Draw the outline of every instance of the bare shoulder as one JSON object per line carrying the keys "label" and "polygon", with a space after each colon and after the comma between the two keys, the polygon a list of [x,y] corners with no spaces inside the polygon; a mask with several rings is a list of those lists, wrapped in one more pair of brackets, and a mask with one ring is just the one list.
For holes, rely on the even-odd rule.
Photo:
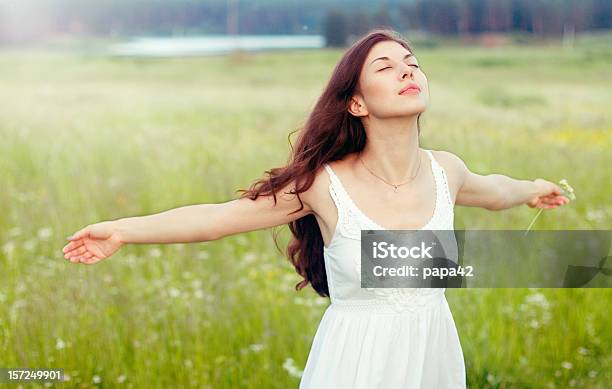
{"label": "bare shoulder", "polygon": [[442,167],[446,173],[448,179],[449,187],[454,200],[456,195],[462,186],[469,171],[464,161],[457,155],[451,152],[443,150],[431,150],[435,158]]}
{"label": "bare shoulder", "polygon": [[466,174],[467,167],[465,163],[462,158],[451,152],[443,150],[431,150],[438,161],[447,171],[447,173]]}
{"label": "bare shoulder", "polygon": [[311,211],[313,213],[318,216],[325,212],[323,209],[329,195],[328,194],[330,182],[329,176],[325,170],[324,166],[320,166],[314,174],[314,179],[312,185],[305,191],[301,193],[301,195]]}

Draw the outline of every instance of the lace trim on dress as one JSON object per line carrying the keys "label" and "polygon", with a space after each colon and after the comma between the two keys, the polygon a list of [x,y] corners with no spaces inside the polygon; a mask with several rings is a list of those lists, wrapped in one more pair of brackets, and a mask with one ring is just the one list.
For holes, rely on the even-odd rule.
{"label": "lace trim on dress", "polygon": [[454,204],[454,203],[450,194],[450,189],[448,183],[448,179],[445,171],[440,165],[439,170],[443,177],[444,185],[443,184],[444,190],[445,195],[446,193],[446,198],[448,201],[449,206],[450,204],[450,209],[453,210]]}

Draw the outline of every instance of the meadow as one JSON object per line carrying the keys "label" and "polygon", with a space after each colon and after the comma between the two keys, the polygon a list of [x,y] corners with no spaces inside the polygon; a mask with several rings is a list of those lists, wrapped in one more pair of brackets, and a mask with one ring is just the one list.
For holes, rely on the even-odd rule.
{"label": "meadow", "polygon": [[[274,52],[203,58],[149,59],[112,58],[85,52],[38,48],[0,50],[0,320],[0,367],[64,368],[67,381],[55,387],[99,387],[296,388],[318,323],[330,300],[318,297],[311,288],[296,292],[293,286],[301,280],[283,254],[290,234],[286,226],[236,235],[212,242],[164,245],[127,245],[109,259],[90,267],[66,262],[61,251],[68,235],[93,222],[154,213],[188,204],[228,202],[269,168],[284,165],[289,155],[288,134],[300,128],[343,52],[338,50]],[[612,163],[611,71],[612,47],[600,38],[578,37],[572,49],[552,44],[488,48],[454,45],[415,46],[415,52],[430,84],[431,106],[422,117],[421,146],[459,154],[471,170],[480,174],[498,173],[521,179],[569,180],[578,199],[564,207],[543,212],[532,229],[609,229],[612,224],[610,167]],[[462,343],[470,388],[608,388],[612,379],[610,293],[608,289],[448,289],[446,293]],[[525,229],[537,211],[524,206],[501,211],[456,207],[455,229]],[[272,236],[278,231],[279,252]]]}

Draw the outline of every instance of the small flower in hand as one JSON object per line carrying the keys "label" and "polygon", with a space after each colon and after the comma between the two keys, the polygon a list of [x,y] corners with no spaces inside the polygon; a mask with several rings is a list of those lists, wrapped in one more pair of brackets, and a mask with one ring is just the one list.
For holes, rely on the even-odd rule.
{"label": "small flower in hand", "polygon": [[569,203],[572,200],[576,199],[573,188],[569,184],[566,179],[559,180],[560,187],[548,181],[540,179],[536,179],[535,182],[542,186],[544,195],[541,195],[529,201],[527,205],[532,208],[540,208],[540,211],[535,216],[527,228],[525,235],[529,232],[536,220],[544,209],[549,209]]}
{"label": "small flower in hand", "polygon": [[539,194],[535,197],[527,202],[527,205],[531,208],[551,209],[569,203],[570,199],[567,193],[571,193],[571,196],[575,198],[572,188],[567,184],[567,180],[561,180],[560,185],[567,185],[571,190],[571,192],[549,181],[537,178],[533,181],[539,186]]}
{"label": "small flower in hand", "polygon": [[564,194],[572,200],[573,200],[577,199],[574,193],[574,189],[570,186],[566,179],[563,179],[559,181],[559,185],[560,184]]}

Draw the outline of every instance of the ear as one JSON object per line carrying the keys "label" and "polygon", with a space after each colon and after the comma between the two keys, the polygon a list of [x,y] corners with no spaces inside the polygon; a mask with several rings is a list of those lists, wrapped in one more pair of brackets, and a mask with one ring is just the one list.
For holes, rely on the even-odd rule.
{"label": "ear", "polygon": [[368,115],[368,111],[363,100],[359,95],[356,95],[352,97],[348,107],[348,112],[352,114],[353,116],[360,117]]}

